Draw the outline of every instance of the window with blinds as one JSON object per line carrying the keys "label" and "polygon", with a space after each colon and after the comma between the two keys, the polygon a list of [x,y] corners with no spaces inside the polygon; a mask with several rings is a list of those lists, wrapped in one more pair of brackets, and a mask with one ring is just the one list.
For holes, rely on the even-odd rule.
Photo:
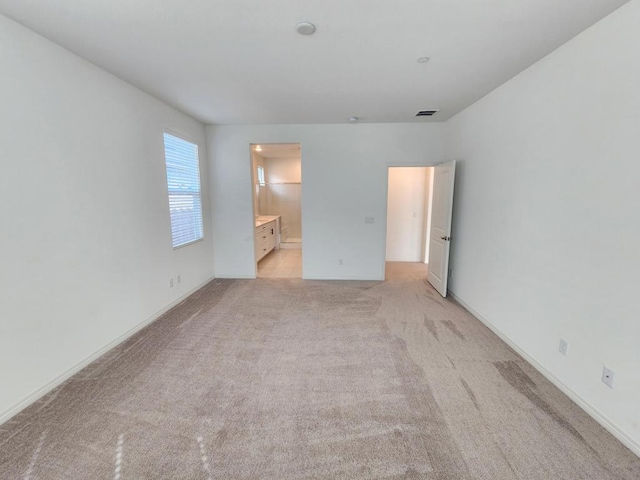
{"label": "window with blinds", "polygon": [[172,244],[175,248],[203,239],[203,226],[198,153],[198,145],[164,132],[164,142],[169,204],[172,235]]}

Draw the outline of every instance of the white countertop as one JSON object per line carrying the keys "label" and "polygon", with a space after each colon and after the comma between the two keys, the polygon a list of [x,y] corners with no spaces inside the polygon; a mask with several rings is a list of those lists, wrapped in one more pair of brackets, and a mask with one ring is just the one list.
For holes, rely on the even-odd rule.
{"label": "white countertop", "polygon": [[256,217],[255,222],[255,227],[258,227],[270,222],[271,222],[281,217],[278,215],[261,215]]}

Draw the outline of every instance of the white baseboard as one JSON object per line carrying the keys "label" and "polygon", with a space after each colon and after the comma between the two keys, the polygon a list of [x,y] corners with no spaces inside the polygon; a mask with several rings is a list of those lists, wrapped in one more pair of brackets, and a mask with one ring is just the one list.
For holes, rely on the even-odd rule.
{"label": "white baseboard", "polygon": [[142,329],[156,320],[169,310],[183,301],[188,297],[214,279],[214,277],[212,277],[190,290],[186,293],[114,340],[76,365],[55,378],[7,410],[0,413],[0,425],[6,422],[26,408],[40,399],[94,361],[106,353],[131,337]]}
{"label": "white baseboard", "polygon": [[218,279],[256,279],[255,275],[234,274],[216,274],[215,278]]}
{"label": "white baseboard", "polygon": [[384,281],[384,278],[367,278],[352,276],[344,276],[340,277],[334,276],[330,277],[316,276],[303,276],[302,279],[305,280],[316,280],[339,281]]}
{"label": "white baseboard", "polygon": [[521,356],[540,373],[557,387],[582,409],[634,453],[640,457],[640,443],[615,424],[588,402],[581,397],[538,362],[534,359],[502,332],[491,322],[478,313],[452,291],[448,291],[450,296],[476,318],[486,326],[501,339]]}

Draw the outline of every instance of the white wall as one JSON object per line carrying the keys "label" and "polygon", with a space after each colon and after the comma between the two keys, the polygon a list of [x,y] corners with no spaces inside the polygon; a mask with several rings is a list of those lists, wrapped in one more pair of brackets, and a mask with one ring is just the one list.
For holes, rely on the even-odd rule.
{"label": "white wall", "polygon": [[271,215],[280,215],[281,237],[282,242],[300,242],[302,225],[301,198],[302,193],[301,176],[301,158],[265,158],[267,185],[264,189],[267,197],[267,213]]}
{"label": "white wall", "polygon": [[266,188],[259,186],[258,167],[263,167],[266,182],[267,170],[264,157],[252,150],[251,155],[253,168],[252,173],[252,179],[254,187],[253,193],[254,197],[254,215],[267,214],[267,203]]}
{"label": "white wall", "polygon": [[434,181],[434,168],[428,168],[427,173],[427,185],[428,193],[426,209],[426,228],[424,240],[424,251],[423,262],[429,264],[429,255],[431,235],[433,199]]}
{"label": "white wall", "polygon": [[298,158],[266,158],[265,162],[268,167],[266,174],[266,181],[270,183],[282,183],[301,182],[301,160]]}
{"label": "white wall", "polygon": [[387,230],[386,239],[386,261],[412,262],[424,262],[424,252],[429,190],[429,173],[431,169],[427,167],[389,167],[388,178]]}
{"label": "white wall", "polygon": [[[640,1],[632,1],[446,123],[448,156],[459,160],[454,214],[451,289],[455,294],[585,402],[640,453],[640,253],[640,189],[637,182],[640,175],[640,55]],[[603,363],[617,372],[613,390],[600,382]],[[560,337],[570,342],[567,358],[557,353]]]}
{"label": "white wall", "polygon": [[[386,171],[389,164],[412,165],[432,165],[442,160],[442,124],[406,124],[215,126],[207,127],[214,227],[216,277],[255,277],[251,202],[250,143],[301,143],[302,159],[302,198],[303,274],[304,278],[363,279],[383,279],[385,250]],[[374,224],[365,224],[365,217],[374,217]]]}
{"label": "white wall", "polygon": [[[32,395],[212,276],[212,235],[209,206],[204,126],[0,15],[0,137],[2,169],[0,176],[0,202],[2,267],[0,281],[0,422],[16,411]],[[174,251],[171,246],[163,146],[163,127],[188,136],[200,145],[204,198],[205,241]],[[182,283],[170,289],[168,279],[181,273]]]}

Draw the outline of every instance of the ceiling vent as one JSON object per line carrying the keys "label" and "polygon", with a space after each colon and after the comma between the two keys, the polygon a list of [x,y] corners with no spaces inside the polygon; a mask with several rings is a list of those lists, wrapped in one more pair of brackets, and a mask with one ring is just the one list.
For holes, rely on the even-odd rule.
{"label": "ceiling vent", "polygon": [[431,110],[427,110],[419,111],[416,115],[416,117],[431,116],[433,116],[439,112],[439,109],[433,109]]}

